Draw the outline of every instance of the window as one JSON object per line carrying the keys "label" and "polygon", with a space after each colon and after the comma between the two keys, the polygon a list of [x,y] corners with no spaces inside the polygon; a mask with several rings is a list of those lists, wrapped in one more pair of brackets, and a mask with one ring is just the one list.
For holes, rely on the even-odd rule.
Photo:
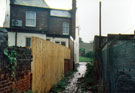
{"label": "window", "polygon": [[68,35],[69,33],[69,23],[68,22],[64,22],[63,25],[63,33],[64,35]]}
{"label": "window", "polygon": [[50,41],[50,39],[46,39],[46,41]]}
{"label": "window", "polygon": [[59,41],[55,41],[56,44],[60,44],[60,42]]}
{"label": "window", "polygon": [[66,46],[66,42],[61,42],[61,45]]}
{"label": "window", "polygon": [[26,26],[30,26],[35,27],[36,25],[36,12],[34,11],[26,11]]}
{"label": "window", "polygon": [[30,47],[31,45],[31,38],[26,38],[26,47]]}

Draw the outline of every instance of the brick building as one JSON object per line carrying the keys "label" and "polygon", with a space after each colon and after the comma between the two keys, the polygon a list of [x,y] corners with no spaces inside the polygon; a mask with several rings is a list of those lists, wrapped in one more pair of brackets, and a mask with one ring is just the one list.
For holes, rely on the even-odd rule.
{"label": "brick building", "polygon": [[69,10],[55,9],[50,8],[44,0],[5,0],[6,4],[6,8],[5,17],[4,27],[6,27],[8,31],[8,45],[11,46],[16,46],[29,47],[30,45],[32,35],[33,36],[48,40],[65,46],[71,49],[72,47],[72,55],[76,55],[78,54],[74,54],[78,52],[74,51],[74,42],[76,38],[75,37],[75,25],[76,7],[76,0],[73,0],[73,9]]}

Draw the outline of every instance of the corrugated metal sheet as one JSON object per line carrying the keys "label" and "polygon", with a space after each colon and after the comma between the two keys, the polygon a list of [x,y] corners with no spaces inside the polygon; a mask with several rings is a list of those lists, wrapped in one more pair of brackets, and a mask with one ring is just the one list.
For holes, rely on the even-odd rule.
{"label": "corrugated metal sheet", "polygon": [[71,11],[63,10],[51,10],[50,14],[51,16],[64,17],[71,18],[72,16],[70,12]]}
{"label": "corrugated metal sheet", "polygon": [[49,7],[45,1],[43,0],[11,0],[11,4],[22,5],[27,6],[40,7],[45,8],[49,8]]}

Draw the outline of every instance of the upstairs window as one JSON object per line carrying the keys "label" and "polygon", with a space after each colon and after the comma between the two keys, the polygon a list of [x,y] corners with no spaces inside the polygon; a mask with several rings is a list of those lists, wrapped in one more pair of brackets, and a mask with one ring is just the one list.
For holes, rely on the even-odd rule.
{"label": "upstairs window", "polygon": [[65,35],[69,35],[69,23],[68,22],[64,22],[63,25],[63,34]]}
{"label": "upstairs window", "polygon": [[30,47],[31,45],[31,38],[26,38],[26,47]]}
{"label": "upstairs window", "polygon": [[36,12],[34,11],[26,11],[26,26],[28,26],[35,27],[36,25]]}

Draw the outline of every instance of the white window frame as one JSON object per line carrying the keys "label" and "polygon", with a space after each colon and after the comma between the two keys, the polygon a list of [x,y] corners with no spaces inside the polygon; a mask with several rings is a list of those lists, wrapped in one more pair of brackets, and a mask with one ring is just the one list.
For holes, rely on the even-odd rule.
{"label": "white window frame", "polygon": [[[36,27],[36,12],[34,11],[26,11],[26,26],[35,27]],[[34,21],[33,22],[33,24],[29,22]],[[30,20],[31,20],[32,21],[30,21]]]}
{"label": "white window frame", "polygon": [[[58,44],[62,45],[62,42],[66,42],[65,43],[66,48],[67,46],[68,48],[67,43],[68,42],[64,41],[57,40],[53,41],[57,44]],[[60,42],[58,43],[55,42]],[[64,46],[64,45],[63,45],[63,46]]]}
{"label": "white window frame", "polygon": [[69,22],[63,22],[63,35],[69,35]]}

